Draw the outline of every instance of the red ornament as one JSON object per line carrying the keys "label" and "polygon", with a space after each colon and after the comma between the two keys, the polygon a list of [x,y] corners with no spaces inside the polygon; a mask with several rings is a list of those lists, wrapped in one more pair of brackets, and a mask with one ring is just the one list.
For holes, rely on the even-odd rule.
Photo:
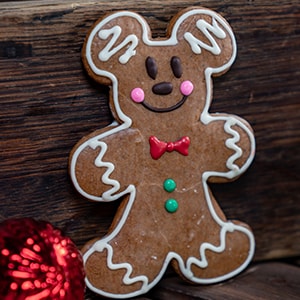
{"label": "red ornament", "polygon": [[81,256],[74,243],[67,237],[62,236],[60,230],[56,229],[49,223],[42,221],[38,221],[28,218],[12,219],[0,223],[0,296],[2,300],[80,300],[84,298],[84,274],[82,260]]}

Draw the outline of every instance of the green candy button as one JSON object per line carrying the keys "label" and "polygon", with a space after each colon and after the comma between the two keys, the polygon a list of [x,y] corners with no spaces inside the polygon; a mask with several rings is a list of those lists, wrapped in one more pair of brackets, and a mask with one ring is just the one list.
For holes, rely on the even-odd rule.
{"label": "green candy button", "polygon": [[172,213],[176,212],[178,208],[178,202],[174,199],[170,198],[172,199],[168,199],[165,203],[165,208],[167,212]]}
{"label": "green candy button", "polygon": [[172,179],[169,178],[165,180],[163,186],[165,190],[165,191],[169,192],[173,192],[176,188],[176,182]]}

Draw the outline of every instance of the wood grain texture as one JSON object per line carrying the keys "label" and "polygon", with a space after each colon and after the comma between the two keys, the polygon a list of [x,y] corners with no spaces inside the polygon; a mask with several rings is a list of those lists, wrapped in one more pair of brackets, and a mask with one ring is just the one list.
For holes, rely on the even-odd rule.
{"label": "wood grain texture", "polygon": [[233,279],[225,283],[209,286],[198,287],[189,285],[183,282],[179,279],[172,276],[166,278],[152,291],[151,296],[153,299],[170,300],[168,299],[177,300],[200,299],[204,300],[211,299],[234,300],[263,300],[284,299],[295,300],[299,299],[300,289],[300,268],[286,264],[274,263],[264,263],[253,266],[240,276]]}
{"label": "wood grain texture", "polygon": [[84,38],[92,24],[106,11],[125,9],[134,10],[146,17],[152,29],[154,37],[163,36],[168,22],[179,9],[193,5],[200,5],[216,10],[228,20],[236,35],[238,46],[238,57],[230,71],[214,81],[214,100],[211,111],[226,112],[237,114],[248,120],[255,130],[257,145],[256,159],[248,171],[238,181],[229,184],[213,185],[212,190],[228,218],[236,218],[250,224],[254,231],[257,243],[255,260],[296,256],[300,255],[300,199],[299,195],[300,141],[300,87],[299,82],[300,68],[300,30],[298,1],[241,1],[137,1],[46,1],[0,2],[0,199],[0,221],[12,217],[28,216],[47,220],[59,227],[76,242],[79,247],[91,238],[104,235],[109,226],[118,203],[102,204],[88,202],[75,192],[68,175],[68,156],[72,148],[81,137],[110,123],[112,119],[107,103],[108,89],[97,85],[88,78],[81,65],[80,53]]}

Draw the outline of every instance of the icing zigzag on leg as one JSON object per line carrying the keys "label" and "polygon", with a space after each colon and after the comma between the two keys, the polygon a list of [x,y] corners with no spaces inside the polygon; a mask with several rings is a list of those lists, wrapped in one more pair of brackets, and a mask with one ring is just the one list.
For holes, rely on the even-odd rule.
{"label": "icing zigzag on leg", "polygon": [[[227,222],[223,226],[221,230],[220,237],[220,245],[216,246],[209,243],[204,243],[201,245],[199,250],[201,259],[190,257],[187,261],[186,274],[186,278],[195,283],[203,284],[207,284],[216,283],[230,278],[241,272],[241,271],[247,267],[253,256],[254,252],[254,237],[252,233],[246,228],[242,226],[236,225],[231,222]],[[200,278],[194,275],[192,269],[192,265],[196,266],[203,269],[209,267],[209,263],[207,260],[205,253],[207,249],[216,253],[222,253],[226,248],[226,236],[227,232],[233,232],[235,231],[239,231],[243,233],[248,237],[249,241],[250,248],[246,260],[237,268],[226,274],[212,278]]]}
{"label": "icing zigzag on leg", "polygon": [[[102,241],[97,241],[93,246],[84,256],[84,260],[86,261],[90,255],[95,252],[103,252],[106,248],[107,252],[107,267],[111,270],[118,270],[123,269],[127,270],[123,278],[123,282],[125,285],[129,285],[133,284],[137,282],[142,282],[142,287],[139,289],[143,290],[147,289],[148,283],[148,278],[144,275],[137,276],[135,277],[131,277],[133,270],[132,265],[128,263],[113,263],[112,258],[113,260],[113,250],[112,246],[107,243]],[[97,289],[97,292],[103,294],[101,295],[112,297],[113,295],[114,294]],[[93,289],[93,285],[90,283],[88,279],[86,279],[86,282],[89,288]],[[126,298],[130,295],[126,294]],[[120,297],[120,295],[117,296]]]}
{"label": "icing zigzag on leg", "polygon": [[107,250],[106,264],[104,272],[109,271],[107,272],[118,270],[125,269],[126,271],[122,278],[123,283],[127,286],[140,282],[142,283],[141,287],[137,290],[132,292],[120,294],[116,294],[105,291],[96,287],[89,281],[88,277],[86,277],[86,283],[89,288],[95,292],[102,295],[106,297],[117,298],[124,298],[133,297],[141,294],[146,292],[150,289],[149,280],[146,275],[142,275],[131,277],[133,270],[133,266],[129,263],[126,262],[122,263],[113,263],[114,249],[109,243],[119,234],[123,227],[131,210],[133,204],[135,200],[136,195],[136,191],[134,185],[129,185],[126,191],[129,195],[129,199],[122,216],[117,225],[111,233],[111,234],[101,240],[96,241],[87,252],[83,255],[83,259],[85,266],[87,263],[89,258],[95,253],[101,253],[105,250]]}

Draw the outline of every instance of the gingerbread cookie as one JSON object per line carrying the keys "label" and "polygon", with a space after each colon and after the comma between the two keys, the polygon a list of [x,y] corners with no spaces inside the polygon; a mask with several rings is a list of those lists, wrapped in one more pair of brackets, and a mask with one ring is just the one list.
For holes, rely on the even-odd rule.
{"label": "gingerbread cookie", "polygon": [[250,228],[242,222],[227,220],[210,190],[208,182],[226,182],[236,179],[247,169],[253,160],[255,149],[255,141],[250,125],[241,118],[228,114],[210,114],[209,109],[212,98],[212,77],[221,75],[227,71],[234,61],[237,49],[233,33],[229,25],[219,14],[201,7],[194,7],[182,11],[171,20],[165,39],[152,39],[150,29],[144,18],[134,12],[122,11],[107,15],[98,21],[87,36],[83,50],[83,63],[89,75],[100,84],[110,85],[110,105],[115,121],[110,126],[101,129],[82,139],[73,149],[70,159],[70,174],[75,187],[86,198],[94,201],[107,202],[120,199],[121,203],[108,234],[90,242],[83,248],[87,287],[101,295],[114,298],[127,298],[146,293],[161,279],[169,263],[187,281],[200,284],[216,283],[236,275],[248,265],[254,253],[254,238]]}

